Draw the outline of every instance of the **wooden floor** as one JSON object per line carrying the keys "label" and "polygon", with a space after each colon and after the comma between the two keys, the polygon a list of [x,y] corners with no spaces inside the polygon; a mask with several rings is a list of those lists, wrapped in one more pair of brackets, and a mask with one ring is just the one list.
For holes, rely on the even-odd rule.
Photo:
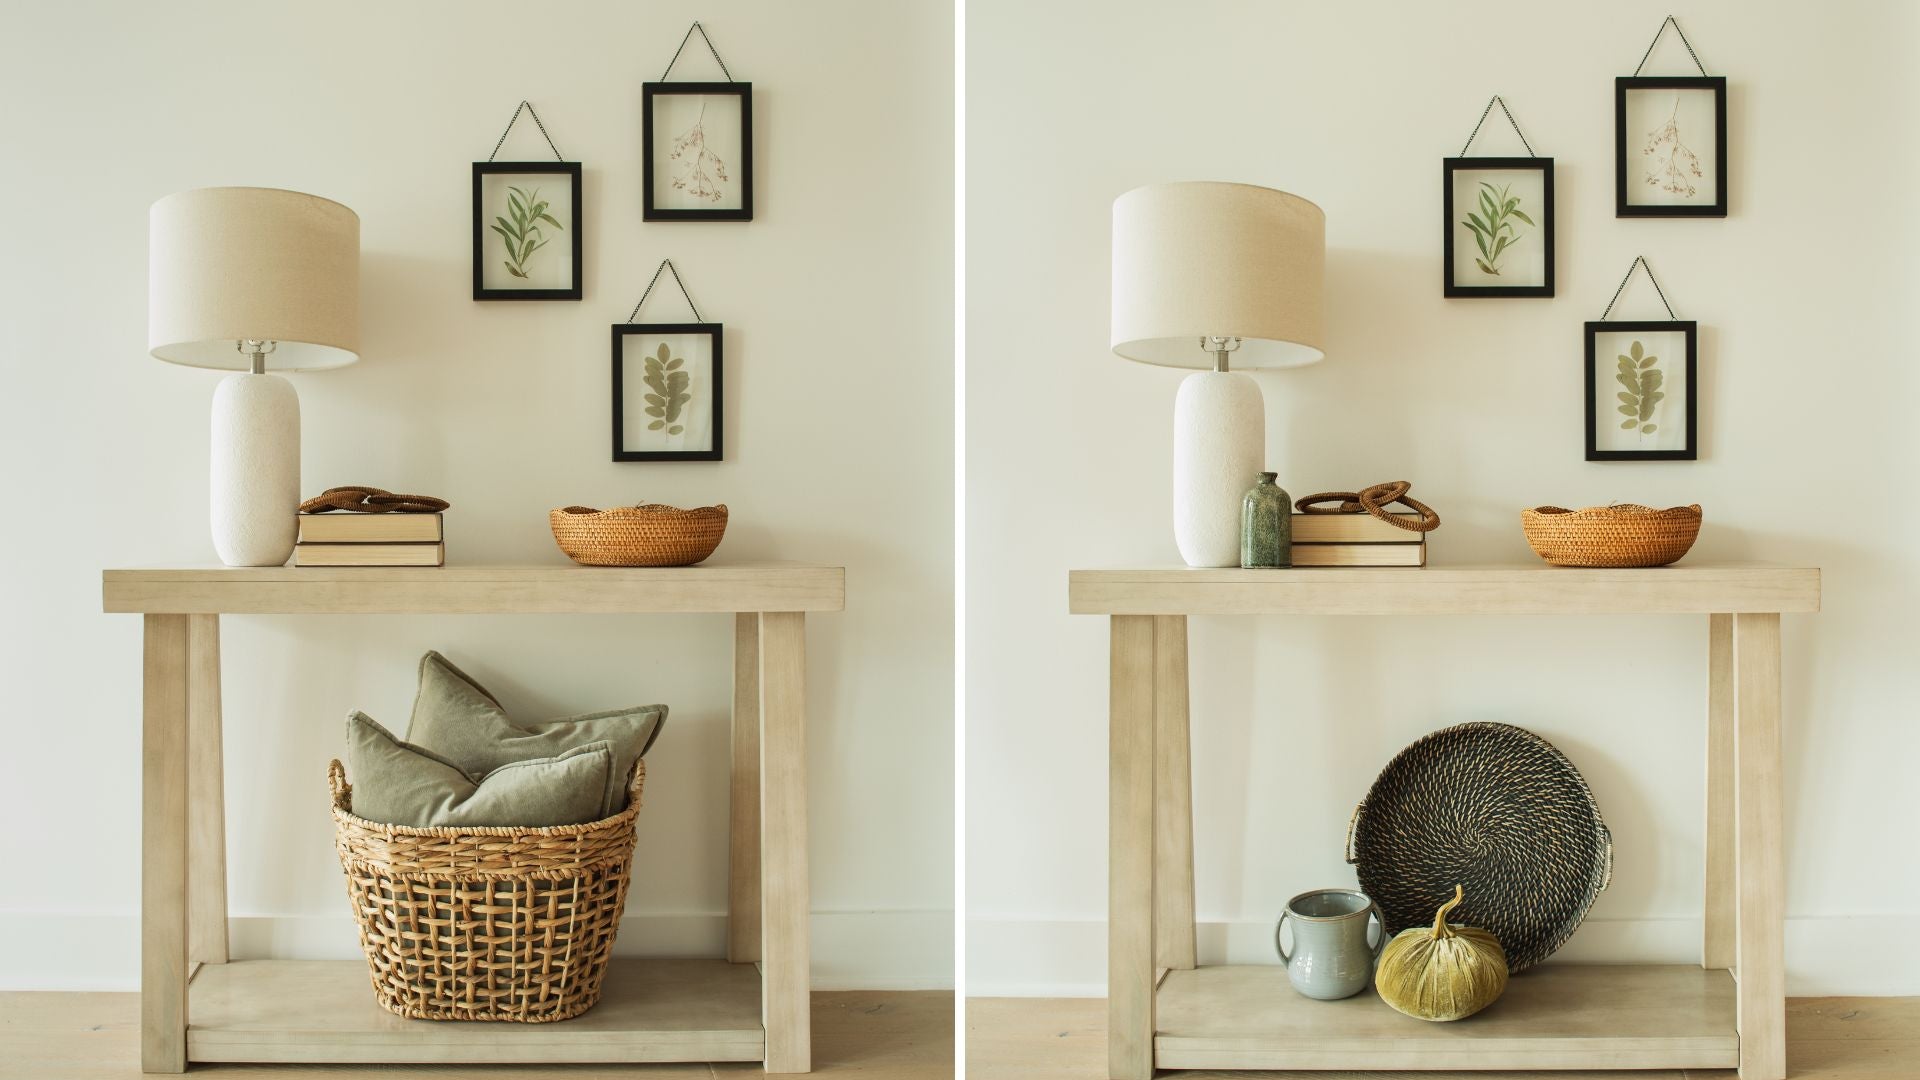
{"label": "wooden floor", "polygon": [[[967,1002],[967,1080],[1105,1080],[1105,999],[1015,999],[975,998]],[[1920,1077],[1920,998],[1815,998],[1789,1000],[1787,1023],[1788,1072],[1791,1080],[1915,1080]],[[1161,1080],[1197,1080],[1229,1077],[1244,1080],[1414,1080],[1736,1080],[1734,1071],[1649,1071],[1627,1072],[1449,1072],[1445,1073],[1249,1072],[1161,1072]]]}
{"label": "wooden floor", "polygon": [[[950,992],[857,992],[814,992],[812,1014],[814,1077],[868,1080],[943,1080],[954,1077],[953,996]],[[131,993],[0,992],[0,1080],[132,1080],[142,1076],[139,1066],[138,996]],[[615,1077],[637,1080],[706,1080],[765,1076],[759,1064],[692,1065],[556,1066],[299,1066],[195,1065],[187,1074],[217,1080],[302,1080],[306,1078],[382,1076],[484,1080],[598,1080]]]}

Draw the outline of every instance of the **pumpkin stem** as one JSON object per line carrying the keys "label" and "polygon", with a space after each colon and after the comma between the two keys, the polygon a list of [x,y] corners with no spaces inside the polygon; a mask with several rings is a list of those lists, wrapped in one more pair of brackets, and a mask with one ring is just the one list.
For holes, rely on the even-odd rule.
{"label": "pumpkin stem", "polygon": [[1452,937],[1454,932],[1447,926],[1446,917],[1447,913],[1463,902],[1463,887],[1457,884],[1455,895],[1452,899],[1441,906],[1436,913],[1431,935],[1431,940],[1439,940]]}

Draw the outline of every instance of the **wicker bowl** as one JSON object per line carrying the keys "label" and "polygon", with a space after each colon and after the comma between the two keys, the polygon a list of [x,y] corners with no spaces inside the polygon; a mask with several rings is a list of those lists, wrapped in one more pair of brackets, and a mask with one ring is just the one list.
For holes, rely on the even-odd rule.
{"label": "wicker bowl", "polygon": [[583,565],[664,567],[693,565],[709,557],[719,544],[727,527],[728,509],[724,504],[684,510],[660,503],[600,510],[576,505],[550,511],[550,523],[557,544],[566,555]]}
{"label": "wicker bowl", "polygon": [[1699,504],[1658,510],[1632,503],[1572,510],[1552,505],[1522,510],[1521,517],[1526,538],[1537,555],[1555,566],[1620,568],[1664,566],[1684,556],[1696,540],[1703,519]]}

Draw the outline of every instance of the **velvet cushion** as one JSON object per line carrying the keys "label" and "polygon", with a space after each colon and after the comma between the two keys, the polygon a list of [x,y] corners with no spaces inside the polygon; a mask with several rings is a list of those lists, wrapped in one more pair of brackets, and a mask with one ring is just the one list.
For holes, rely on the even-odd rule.
{"label": "velvet cushion", "polygon": [[477,779],[452,762],[397,738],[366,714],[355,711],[347,719],[347,770],[353,786],[351,812],[370,821],[409,826],[517,826],[538,827],[587,823],[603,817],[606,784],[615,767],[612,749],[604,740],[581,745],[560,754],[506,764]]}
{"label": "velvet cushion", "polygon": [[601,817],[614,815],[627,807],[629,779],[634,765],[655,739],[668,711],[665,705],[648,705],[564,717],[525,725],[514,722],[491,693],[436,651],[428,651],[420,661],[418,690],[407,735],[408,741],[443,758],[476,777],[516,761],[557,756],[576,747],[603,742],[610,745],[614,766],[605,786]]}

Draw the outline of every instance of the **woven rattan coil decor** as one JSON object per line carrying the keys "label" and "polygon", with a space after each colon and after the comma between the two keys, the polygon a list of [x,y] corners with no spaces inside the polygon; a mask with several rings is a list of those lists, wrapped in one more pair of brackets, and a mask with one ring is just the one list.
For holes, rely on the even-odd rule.
{"label": "woven rattan coil decor", "polygon": [[1356,866],[1361,889],[1377,903],[1390,934],[1432,921],[1433,913],[1463,885],[1466,900],[1452,921],[1492,931],[1506,951],[1510,971],[1517,973],[1547,958],[1570,938],[1612,876],[1612,841],[1588,786],[1571,762],[1546,740],[1521,728],[1498,723],[1468,723],[1433,732],[1405,748],[1386,766],[1356,810],[1349,828],[1347,860]]}
{"label": "woven rattan coil decor", "polygon": [[597,822],[544,828],[489,827],[419,828],[375,823],[351,814],[351,788],[337,759],[328,768],[337,848],[378,1003],[392,1013],[411,1019],[551,1022],[578,1016],[597,1003],[629,886],[645,763],[637,762],[630,784],[630,805],[620,813]]}

